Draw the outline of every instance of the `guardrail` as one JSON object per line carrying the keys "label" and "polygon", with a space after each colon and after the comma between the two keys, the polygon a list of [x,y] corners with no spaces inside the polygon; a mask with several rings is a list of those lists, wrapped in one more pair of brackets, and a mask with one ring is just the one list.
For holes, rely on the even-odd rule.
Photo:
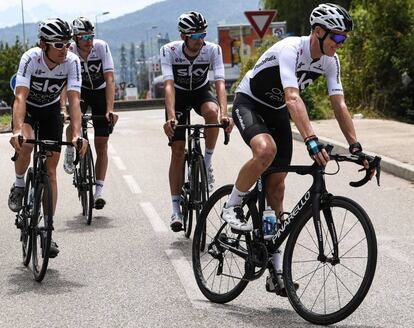
{"label": "guardrail", "polygon": [[[118,100],[114,102],[114,111],[125,111],[145,109],[157,109],[164,108],[164,98],[159,98],[157,99],[152,99],[148,100],[144,99],[132,100]],[[0,110],[0,116],[7,113],[11,114],[11,107],[2,107]],[[227,95],[227,102],[231,104],[234,100],[234,95]]]}

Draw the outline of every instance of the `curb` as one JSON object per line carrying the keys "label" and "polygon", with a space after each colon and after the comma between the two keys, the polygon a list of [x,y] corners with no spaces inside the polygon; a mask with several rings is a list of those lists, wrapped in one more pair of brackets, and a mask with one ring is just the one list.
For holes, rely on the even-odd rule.
{"label": "curb", "polygon": [[[380,154],[375,154],[371,152],[363,150],[365,153],[372,156],[378,155],[382,158],[381,162],[381,166],[382,170],[386,172],[409,181],[414,182],[414,166],[409,164],[403,163],[393,159]],[[343,152],[348,153],[348,145],[323,136],[318,136],[319,140],[324,143],[328,143],[333,145],[339,152]],[[298,131],[292,128],[293,139],[299,141],[303,142],[302,137]]]}

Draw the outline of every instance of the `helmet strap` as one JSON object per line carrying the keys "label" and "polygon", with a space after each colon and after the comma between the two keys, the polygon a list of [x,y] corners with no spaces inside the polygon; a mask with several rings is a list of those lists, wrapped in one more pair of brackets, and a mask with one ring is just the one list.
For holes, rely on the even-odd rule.
{"label": "helmet strap", "polygon": [[48,54],[49,48],[51,46],[47,45],[46,46],[45,54],[49,61],[50,60],[53,64],[57,65],[55,67],[59,65],[59,64],[54,61],[50,58]]}
{"label": "helmet strap", "polygon": [[323,37],[321,38],[318,37],[318,38],[320,49],[323,55],[324,54],[325,56],[325,53],[323,49],[323,45],[324,41],[327,37],[330,32],[329,30],[325,30],[324,28],[325,33]]}

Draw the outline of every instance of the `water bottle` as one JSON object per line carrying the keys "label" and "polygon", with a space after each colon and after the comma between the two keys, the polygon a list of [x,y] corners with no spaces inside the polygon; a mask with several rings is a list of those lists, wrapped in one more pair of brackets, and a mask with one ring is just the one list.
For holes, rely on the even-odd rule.
{"label": "water bottle", "polygon": [[269,207],[264,211],[263,212],[263,236],[265,240],[267,240],[271,239],[276,232],[277,222],[277,218],[274,211]]}

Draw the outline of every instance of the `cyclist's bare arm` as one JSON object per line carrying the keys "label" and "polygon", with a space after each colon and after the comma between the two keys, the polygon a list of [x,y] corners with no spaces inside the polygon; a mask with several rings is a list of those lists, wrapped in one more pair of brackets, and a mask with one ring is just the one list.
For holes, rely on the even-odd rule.
{"label": "cyclist's bare arm", "polygon": [[164,80],[165,96],[165,104],[167,112],[167,121],[164,125],[164,130],[167,136],[171,138],[174,134],[174,132],[173,127],[171,123],[175,121],[175,94],[174,81],[172,80],[166,80],[165,82]]}
{"label": "cyclist's bare arm", "polygon": [[16,89],[16,93],[14,102],[13,107],[13,135],[10,141],[11,145],[17,150],[15,151],[20,151],[21,145],[18,140],[18,135],[22,133],[22,129],[26,112],[26,101],[29,94],[29,88],[22,86],[18,86]]}
{"label": "cyclist's bare arm", "polygon": [[67,86],[65,85],[60,94],[60,105],[61,113],[64,115],[65,119],[68,115],[69,116],[68,110],[66,106],[67,100]]}
{"label": "cyclist's bare arm", "polygon": [[[284,89],[285,101],[291,116],[304,141],[305,141],[310,137],[316,135],[311,125],[305,104],[301,98],[299,93],[299,89],[292,87],[288,87]],[[329,161],[329,157],[326,151],[323,149],[315,156],[315,160],[321,165],[325,165]]]}
{"label": "cyclist's bare arm", "polygon": [[215,82],[215,86],[217,97],[219,104],[220,108],[219,119],[221,123],[223,120],[227,120],[229,122],[229,126],[225,129],[226,133],[230,133],[234,125],[234,124],[233,120],[229,117],[227,110],[227,95],[225,87],[225,83],[224,80],[216,80]]}
{"label": "cyclist's bare arm", "polygon": [[[334,110],[335,116],[338,122],[342,132],[346,139],[349,145],[355,144],[359,140],[357,140],[355,128],[352,119],[345,102],[343,95],[331,95],[330,98],[331,104]],[[365,169],[369,169],[369,163],[365,159],[364,164]],[[375,170],[373,170],[371,176],[371,177],[375,174]]]}
{"label": "cyclist's bare arm", "polygon": [[353,122],[345,102],[344,95],[333,95],[329,97],[333,108],[336,119],[338,122],[342,132],[346,139],[349,145],[357,142],[356,134]]}
{"label": "cyclist's bare arm", "polygon": [[14,102],[13,107],[13,134],[21,132],[22,126],[23,125],[26,112],[26,101],[29,94],[29,89],[26,87],[22,86],[18,86],[16,89],[16,93]]}
{"label": "cyclist's bare arm", "polygon": [[[78,91],[70,90],[67,93],[69,105],[69,112],[71,121],[72,131],[72,142],[76,147],[77,141],[81,136],[81,121],[80,98],[80,94]],[[87,147],[87,142],[88,141],[84,140],[82,147],[79,151],[80,156],[82,157],[86,151]]]}
{"label": "cyclist's bare arm", "polygon": [[114,111],[113,110],[114,105],[115,89],[115,82],[114,75],[113,71],[109,71],[104,73],[104,77],[106,84],[105,92],[107,108],[106,109],[106,115],[109,121],[109,113]]}

